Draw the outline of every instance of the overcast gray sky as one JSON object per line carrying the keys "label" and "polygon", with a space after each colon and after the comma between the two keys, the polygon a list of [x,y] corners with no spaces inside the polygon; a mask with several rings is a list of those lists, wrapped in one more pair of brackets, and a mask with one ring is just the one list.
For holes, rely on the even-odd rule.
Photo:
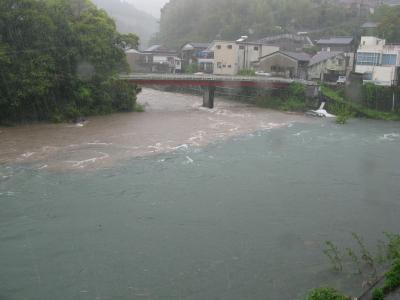
{"label": "overcast gray sky", "polygon": [[129,2],[133,4],[139,9],[147,12],[158,18],[159,18],[160,14],[160,10],[164,5],[166,3],[170,1],[168,0],[126,0]]}

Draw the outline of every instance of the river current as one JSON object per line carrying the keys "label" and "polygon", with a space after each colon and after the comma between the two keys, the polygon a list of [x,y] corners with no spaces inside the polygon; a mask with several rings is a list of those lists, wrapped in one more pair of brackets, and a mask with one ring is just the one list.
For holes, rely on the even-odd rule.
{"label": "river current", "polygon": [[300,115],[275,112],[217,98],[215,110],[202,109],[200,97],[144,89],[138,100],[146,106],[146,113],[120,114],[91,118],[84,124],[34,125],[0,129],[0,300],[111,299],[300,299],[309,289],[323,285],[329,285],[356,295],[362,291],[360,277],[335,273],[323,252],[325,240],[334,241],[341,249],[355,245],[350,233],[358,233],[371,248],[385,230],[400,233],[400,123],[354,120],[345,125],[337,125],[332,119],[312,119]]}

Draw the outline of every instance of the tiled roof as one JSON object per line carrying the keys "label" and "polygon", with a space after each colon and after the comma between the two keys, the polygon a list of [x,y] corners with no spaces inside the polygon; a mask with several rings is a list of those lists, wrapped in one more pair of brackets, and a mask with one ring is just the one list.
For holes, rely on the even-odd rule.
{"label": "tiled roof", "polygon": [[282,53],[286,55],[299,61],[310,61],[311,59],[311,58],[307,53],[301,52],[297,52],[283,51],[279,51]]}
{"label": "tiled roof", "polygon": [[319,63],[336,56],[341,54],[344,52],[332,52],[322,51],[324,52],[320,52],[311,58],[309,65],[311,66]]}
{"label": "tiled roof", "polygon": [[353,41],[353,37],[333,37],[331,38],[325,39],[321,39],[317,41],[317,43],[318,45],[323,44],[348,45],[350,45]]}

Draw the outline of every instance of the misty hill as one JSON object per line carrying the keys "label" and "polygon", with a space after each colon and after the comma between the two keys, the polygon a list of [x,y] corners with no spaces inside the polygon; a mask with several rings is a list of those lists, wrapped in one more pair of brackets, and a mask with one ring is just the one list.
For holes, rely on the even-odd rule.
{"label": "misty hill", "polygon": [[204,42],[216,39],[233,39],[243,35],[248,35],[251,39],[255,39],[273,34],[288,33],[295,33],[301,31],[311,32],[314,38],[326,35],[351,35],[356,27],[366,19],[365,12],[362,16],[359,9],[343,9],[343,6],[321,0],[195,0],[171,0],[163,8],[160,21],[160,27],[159,42],[171,47],[175,47],[189,41]]}
{"label": "misty hill", "polygon": [[125,0],[130,3],[131,3],[136,7],[141,10],[151,13],[155,17],[159,18],[161,9],[168,0],[154,0],[150,1],[146,0]]}
{"label": "misty hill", "polygon": [[114,18],[117,24],[118,31],[122,33],[135,33],[140,36],[142,46],[146,46],[148,41],[152,35],[158,31],[158,22],[156,18],[149,14],[138,9],[131,4],[117,0],[92,0],[98,7],[105,9],[112,18]]}

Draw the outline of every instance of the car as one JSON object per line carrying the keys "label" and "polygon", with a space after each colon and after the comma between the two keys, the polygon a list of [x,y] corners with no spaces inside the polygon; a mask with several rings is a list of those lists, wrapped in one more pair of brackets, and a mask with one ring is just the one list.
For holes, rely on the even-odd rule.
{"label": "car", "polygon": [[337,82],[335,83],[340,84],[345,84],[346,82],[346,76],[339,76]]}

